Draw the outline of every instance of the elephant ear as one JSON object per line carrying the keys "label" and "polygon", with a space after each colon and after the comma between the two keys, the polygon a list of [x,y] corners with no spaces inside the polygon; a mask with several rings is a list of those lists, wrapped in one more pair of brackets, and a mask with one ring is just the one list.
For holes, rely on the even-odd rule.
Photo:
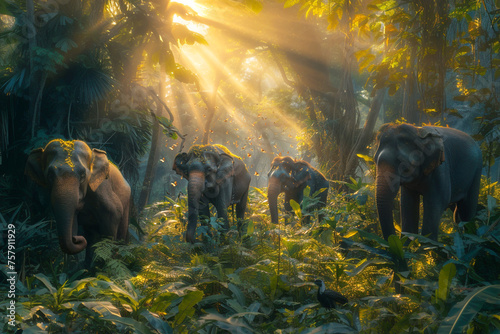
{"label": "elephant ear", "polygon": [[311,179],[311,172],[309,168],[305,165],[301,163],[296,163],[294,170],[293,169],[292,175],[298,186],[299,186]]}
{"label": "elephant ear", "polygon": [[221,162],[221,157],[219,153],[211,151],[204,151],[202,154],[202,159],[203,163],[205,166],[209,166],[213,169],[217,169],[220,166]]}
{"label": "elephant ear", "polygon": [[226,179],[232,176],[234,176],[235,172],[234,165],[234,159],[230,155],[223,153],[218,157],[220,157],[219,166],[218,164],[216,179],[217,179],[217,183],[220,184]]}
{"label": "elephant ear", "polygon": [[92,160],[90,169],[91,173],[89,183],[91,190],[95,192],[96,190],[103,181],[109,177],[109,161],[107,158],[106,152],[98,149],[93,148],[92,151]]}
{"label": "elephant ear", "polygon": [[184,153],[180,153],[175,156],[174,161],[172,168],[177,174],[187,179],[188,179],[188,165],[189,157],[187,153],[183,152]]}
{"label": "elephant ear", "polygon": [[442,137],[436,129],[430,128],[418,128],[417,133],[421,141],[419,145],[424,155],[424,160],[422,166],[422,170],[424,175],[428,175],[436,168],[445,161],[444,144]]}
{"label": "elephant ear", "polygon": [[32,150],[28,157],[25,168],[25,175],[27,175],[34,181],[38,184],[44,187],[47,187],[47,182],[46,182],[42,166],[42,160],[43,148],[38,148],[33,150]]}

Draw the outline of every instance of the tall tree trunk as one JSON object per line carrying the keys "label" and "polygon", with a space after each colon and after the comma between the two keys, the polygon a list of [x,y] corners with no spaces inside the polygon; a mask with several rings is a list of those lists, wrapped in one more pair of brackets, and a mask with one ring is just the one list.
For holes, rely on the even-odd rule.
{"label": "tall tree trunk", "polygon": [[[155,113],[151,112],[153,121],[152,124],[152,130],[151,147],[145,174],[138,202],[138,210],[141,211],[148,204],[156,172],[156,168],[158,163],[160,150],[162,146],[163,136],[161,136],[161,129]],[[162,66],[160,76],[160,81],[158,89],[159,93],[158,99],[162,99],[165,95],[165,87],[166,77],[164,68]],[[160,101],[156,101],[157,109],[156,113],[161,116],[164,108],[162,103]]]}
{"label": "tall tree trunk", "polygon": [[151,112],[153,121],[152,124],[152,130],[151,147],[149,155],[145,174],[139,198],[138,205],[138,210],[141,211],[147,205],[151,191],[158,159],[159,157],[159,147],[161,144],[159,143],[160,135],[160,126],[155,114]]}

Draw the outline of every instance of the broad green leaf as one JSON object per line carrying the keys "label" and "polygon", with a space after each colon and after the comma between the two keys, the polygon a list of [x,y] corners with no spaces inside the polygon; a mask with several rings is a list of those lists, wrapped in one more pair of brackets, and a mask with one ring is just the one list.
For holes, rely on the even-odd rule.
{"label": "broad green leaf", "polygon": [[45,275],[40,273],[41,274],[36,274],[35,277],[42,282],[52,295],[53,294],[57,292],[57,291],[55,287],[51,284],[49,280]]}
{"label": "broad green leaf", "polygon": [[194,306],[203,299],[204,292],[196,290],[198,291],[190,291],[184,296],[182,301],[178,307],[179,312],[176,314],[174,324],[178,325],[182,323],[186,317],[192,316],[194,313]]}
{"label": "broad green leaf", "polygon": [[436,297],[440,300],[446,302],[449,292],[451,284],[452,279],[456,276],[456,268],[453,263],[449,263],[444,265],[439,274],[438,288],[436,292]]}
{"label": "broad green leaf", "polygon": [[240,288],[234,284],[233,283],[229,283],[228,285],[229,291],[230,289],[234,296],[242,306],[246,304],[246,300],[244,295]]}
{"label": "broad green leaf", "polygon": [[396,258],[400,260],[404,260],[404,254],[403,245],[401,239],[397,236],[393,234],[389,236],[388,240],[389,246],[389,250]]}
{"label": "broad green leaf", "polygon": [[173,334],[173,330],[167,322],[159,317],[159,316],[147,310],[143,310],[141,313],[142,316],[147,319],[148,323],[161,334]]}
{"label": "broad green leaf", "polygon": [[290,201],[290,205],[294,211],[296,215],[300,218],[302,218],[302,214],[300,204],[294,200],[292,198]]}
{"label": "broad green leaf", "polygon": [[247,230],[246,234],[247,236],[251,236],[254,232],[254,223],[253,221],[249,221],[247,225]]}
{"label": "broad green leaf", "polygon": [[463,333],[468,327],[473,318],[480,312],[484,304],[500,305],[500,285],[489,285],[491,286],[480,287],[471,292],[464,300],[454,305],[448,314],[447,318],[444,319],[439,328],[437,333],[440,334]]}
{"label": "broad green leaf", "polygon": [[310,197],[310,193],[311,189],[309,186],[305,186],[307,187],[303,190],[303,195],[306,197]]}

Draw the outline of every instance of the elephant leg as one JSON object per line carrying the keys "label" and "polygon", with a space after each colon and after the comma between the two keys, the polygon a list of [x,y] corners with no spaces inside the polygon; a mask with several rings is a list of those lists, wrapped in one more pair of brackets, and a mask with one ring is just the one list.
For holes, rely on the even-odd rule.
{"label": "elephant leg", "polygon": [[423,200],[424,214],[422,226],[422,235],[426,236],[428,235],[433,240],[437,240],[439,228],[441,217],[444,211],[447,207],[449,203],[443,204],[441,199],[436,196],[424,195]]}
{"label": "elephant leg", "polygon": [[[284,209],[286,213],[291,213],[293,212],[292,208],[290,204],[290,200],[294,198],[293,197],[289,192],[285,192],[284,201]],[[287,216],[286,214],[284,218],[285,224],[287,224]]]}
{"label": "elephant leg", "polygon": [[400,208],[402,227],[402,232],[407,232],[415,234],[418,234],[420,198],[420,195],[416,192],[409,189],[405,187],[401,187],[401,193]]}
{"label": "elephant leg", "polygon": [[124,209],[121,220],[120,219],[119,225],[117,230],[116,239],[119,240],[124,240],[126,243],[128,240],[128,235],[129,215],[130,205],[128,202],[124,208]]}
{"label": "elephant leg", "polygon": [[465,198],[457,202],[457,206],[455,212],[455,222],[457,223],[461,221],[469,221],[473,219],[476,213],[477,209],[478,200],[480,185],[480,171],[476,176]]}
{"label": "elephant leg", "polygon": [[245,192],[241,198],[241,199],[236,205],[236,215],[237,219],[243,219],[246,210],[248,198],[248,190]]}
{"label": "elephant leg", "polygon": [[227,209],[231,202],[232,192],[232,183],[230,178],[220,186],[220,190],[219,195],[217,199],[214,204],[217,211],[217,216],[223,219],[224,223],[225,229],[229,229],[229,223]]}
{"label": "elephant leg", "polygon": [[93,231],[89,231],[89,229],[85,229],[84,231],[84,235],[87,241],[87,244],[85,258],[85,263],[84,261],[85,268],[89,269],[91,268],[94,261],[94,255],[95,251],[94,247],[95,243],[99,241],[99,234]]}
{"label": "elephant leg", "polygon": [[201,217],[210,218],[211,214],[210,213],[210,205],[209,201],[204,198],[201,201],[200,199],[199,210],[199,216]]}

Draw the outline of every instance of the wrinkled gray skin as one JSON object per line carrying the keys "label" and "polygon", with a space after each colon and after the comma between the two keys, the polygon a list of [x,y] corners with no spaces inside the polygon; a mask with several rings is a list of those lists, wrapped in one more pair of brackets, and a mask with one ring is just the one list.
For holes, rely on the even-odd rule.
{"label": "wrinkled gray skin", "polygon": [[479,147],[471,137],[463,132],[450,128],[425,126],[417,127],[408,124],[396,125],[384,125],[378,137],[379,146],[374,158],[377,167],[376,184],[376,198],[378,213],[384,239],[395,233],[393,222],[393,201],[401,186],[401,219],[403,232],[418,233],[420,196],[422,196],[424,209],[422,229],[422,235],[429,235],[433,239],[437,241],[440,219],[445,209],[450,206],[455,207],[454,217],[456,222],[463,221],[468,221],[474,217],[478,201],[482,163],[482,155]]}
{"label": "wrinkled gray skin", "polygon": [[242,159],[233,155],[224,147],[220,145],[195,145],[186,153],[180,153],[174,158],[173,170],[180,175],[188,180],[188,222],[186,234],[186,241],[192,243],[196,242],[196,229],[199,215],[210,217],[209,203],[214,204],[218,217],[224,220],[226,229],[229,229],[227,209],[231,204],[236,204],[236,215],[237,219],[243,219],[247,203],[248,191],[251,177]]}
{"label": "wrinkled gray skin", "polygon": [[270,209],[272,223],[278,224],[278,214],[277,199],[280,193],[285,192],[285,210],[289,212],[293,210],[290,205],[291,198],[301,205],[303,198],[303,191],[308,185],[310,188],[310,195],[323,188],[327,189],[320,194],[320,203],[312,209],[318,209],[326,206],[329,184],[328,180],[317,170],[308,163],[301,160],[294,160],[290,157],[275,157],[272,162],[270,171],[268,174],[268,202]]}
{"label": "wrinkled gray skin", "polygon": [[[51,206],[56,222],[60,247],[66,254],[76,254],[86,249],[85,266],[89,268],[93,257],[92,245],[102,236],[125,241],[128,231],[128,221],[131,190],[127,182],[117,168],[109,162],[105,152],[97,149],[90,149],[86,143],[81,141],[64,141],[56,139],[48,143],[45,148],[39,148],[32,151],[28,158],[25,169],[25,173],[41,186],[49,188]],[[78,235],[78,226],[83,227],[83,235]]]}

